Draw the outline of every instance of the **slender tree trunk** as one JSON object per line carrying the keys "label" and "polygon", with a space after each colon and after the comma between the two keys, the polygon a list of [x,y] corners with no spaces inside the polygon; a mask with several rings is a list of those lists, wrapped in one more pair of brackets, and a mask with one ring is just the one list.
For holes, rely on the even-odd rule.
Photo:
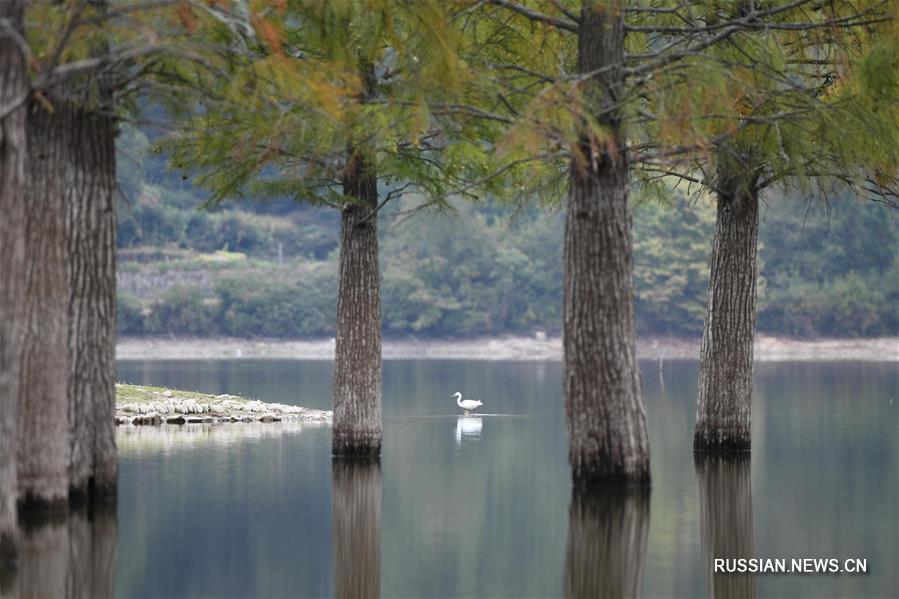
{"label": "slender tree trunk", "polygon": [[729,161],[722,161],[718,175],[719,186],[716,228],[712,256],[707,309],[701,346],[699,384],[694,449],[702,451],[749,451],[751,446],[751,406],[753,363],[753,346],[756,317],[757,246],[758,236],[758,195],[753,178],[728,172]]}
{"label": "slender tree trunk", "polygon": [[117,463],[114,423],[115,397],[116,283],[115,263],[116,237],[115,192],[116,188],[115,123],[110,117],[79,113],[73,124],[75,128],[70,164],[72,174],[67,205],[67,223],[69,258],[69,333],[70,355],[69,406],[72,430],[70,485],[74,494],[83,495],[89,490],[95,497],[114,498],[116,493]]}
{"label": "slender tree trunk", "polygon": [[343,190],[345,195],[356,199],[358,203],[347,205],[342,212],[335,355],[333,449],[333,455],[376,456],[380,454],[382,435],[381,404],[381,346],[378,239],[377,228],[377,188],[374,167],[361,151],[351,148],[344,177]]}
{"label": "slender tree trunk", "polygon": [[580,73],[608,69],[588,80],[583,89],[587,110],[595,112],[610,137],[601,140],[585,123],[578,155],[572,160],[565,239],[564,380],[569,438],[569,457],[575,484],[625,483],[650,484],[649,450],[635,349],[634,299],[631,226],[627,195],[628,165],[624,149],[625,137],[617,103],[624,85],[621,69],[608,67],[622,64],[624,37],[622,1],[602,2],[585,0],[580,23],[578,66]]}
{"label": "slender tree trunk", "polygon": [[[16,528],[16,505],[18,493],[16,455],[18,400],[18,324],[21,318],[22,291],[25,274],[25,222],[26,110],[24,105],[0,120],[0,567],[14,555]],[[10,107],[27,93],[28,85],[25,58],[20,48],[10,34],[0,30],[0,111]],[[23,34],[24,0],[7,0],[0,3],[0,18],[19,35]]]}
{"label": "slender tree trunk", "polygon": [[380,531],[382,488],[379,458],[337,458],[332,461],[332,524],[335,576],[335,596],[341,599],[348,598],[372,599],[380,596]]}
{"label": "slender tree trunk", "polygon": [[18,473],[20,501],[29,508],[44,510],[65,510],[68,506],[70,437],[67,387],[69,374],[68,349],[68,305],[67,246],[65,226],[66,208],[68,148],[71,142],[73,111],[66,102],[55,102],[52,114],[36,102],[29,106],[27,131],[28,155],[28,182],[26,196],[25,249],[28,263],[22,300],[26,312],[19,356]]}
{"label": "slender tree trunk", "polygon": [[570,507],[568,538],[566,553],[563,596],[573,598],[620,598],[641,596],[649,527],[650,499],[648,490],[640,489],[626,490],[574,488]]}
{"label": "slender tree trunk", "polygon": [[751,463],[748,455],[719,456],[696,454],[694,458],[698,487],[702,544],[710,598],[754,598],[756,594],[756,583],[754,574],[714,573],[714,559],[754,558],[753,517],[751,490]]}

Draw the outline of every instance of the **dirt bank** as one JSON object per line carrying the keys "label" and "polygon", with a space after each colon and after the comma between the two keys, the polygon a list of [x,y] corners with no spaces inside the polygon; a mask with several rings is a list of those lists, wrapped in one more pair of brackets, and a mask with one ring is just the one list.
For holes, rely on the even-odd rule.
{"label": "dirt bank", "polygon": [[[272,339],[209,338],[198,339],[181,338],[125,338],[118,340],[117,359],[161,360],[220,359],[282,359],[333,360],[334,340],[289,341]],[[386,340],[383,344],[383,359],[446,359],[528,361],[559,361],[562,355],[560,338],[509,337],[462,340]],[[755,361],[837,361],[842,360],[899,362],[899,337],[863,339],[827,339],[805,340],[766,336],[757,336],[755,348]],[[698,359],[699,339],[653,337],[638,339],[638,359]]]}

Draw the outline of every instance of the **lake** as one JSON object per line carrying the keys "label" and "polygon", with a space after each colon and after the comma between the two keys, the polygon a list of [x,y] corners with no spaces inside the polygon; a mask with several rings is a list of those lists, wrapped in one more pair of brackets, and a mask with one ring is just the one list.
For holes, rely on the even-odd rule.
{"label": "lake", "polygon": [[[691,449],[698,365],[694,362],[665,362],[662,380],[656,363],[641,363],[651,443],[653,486],[649,493],[573,493],[569,478],[559,362],[389,361],[384,364],[384,441],[381,463],[332,462],[328,426],[232,425],[155,429],[148,427],[119,428],[121,475],[117,516],[101,515],[69,526],[70,544],[81,526],[95,548],[92,567],[112,590],[120,597],[308,597],[381,594],[386,597],[542,597],[634,594],[650,597],[752,596],[767,597],[894,597],[899,589],[899,494],[899,371],[894,363],[762,363],[756,365],[752,457],[744,460],[695,460]],[[284,361],[127,361],[119,363],[118,380],[208,392],[243,394],[267,401],[330,409],[331,362]],[[779,558],[865,558],[867,574],[809,574],[709,575],[711,557]],[[462,418],[450,395],[456,391],[485,401],[482,417]],[[42,542],[32,554],[50,562]]]}

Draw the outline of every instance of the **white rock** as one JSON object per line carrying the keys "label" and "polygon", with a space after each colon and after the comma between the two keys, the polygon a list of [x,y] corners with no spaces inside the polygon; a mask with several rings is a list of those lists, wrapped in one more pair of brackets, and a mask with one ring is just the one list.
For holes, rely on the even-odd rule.
{"label": "white rock", "polygon": [[163,392],[162,395],[166,397],[172,397],[173,395],[172,391],[171,390],[167,390]]}

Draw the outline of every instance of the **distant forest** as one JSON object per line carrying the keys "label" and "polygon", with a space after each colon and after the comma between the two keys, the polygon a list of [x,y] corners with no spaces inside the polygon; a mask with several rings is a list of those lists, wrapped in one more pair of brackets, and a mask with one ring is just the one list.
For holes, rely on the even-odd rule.
{"label": "distant forest", "polygon": [[[119,279],[119,332],[123,335],[181,334],[295,338],[332,336],[336,309],[338,214],[330,208],[317,208],[287,200],[237,199],[210,209],[200,209],[207,196],[182,174],[167,169],[165,157],[153,151],[146,132],[130,126],[119,135],[119,178],[122,191],[118,213]],[[563,214],[559,206],[511,205],[488,201],[478,203],[456,202],[456,212],[409,212],[418,199],[411,195],[384,207],[380,227],[383,328],[385,335],[433,337],[547,333],[558,334],[561,328]],[[767,194],[760,226],[759,331],[799,337],[895,335],[899,329],[899,214],[879,204],[837,194],[824,200],[793,190]],[[714,204],[707,196],[694,197],[683,185],[666,193],[633,191],[638,334],[700,336],[705,307],[709,257],[715,226]]]}

